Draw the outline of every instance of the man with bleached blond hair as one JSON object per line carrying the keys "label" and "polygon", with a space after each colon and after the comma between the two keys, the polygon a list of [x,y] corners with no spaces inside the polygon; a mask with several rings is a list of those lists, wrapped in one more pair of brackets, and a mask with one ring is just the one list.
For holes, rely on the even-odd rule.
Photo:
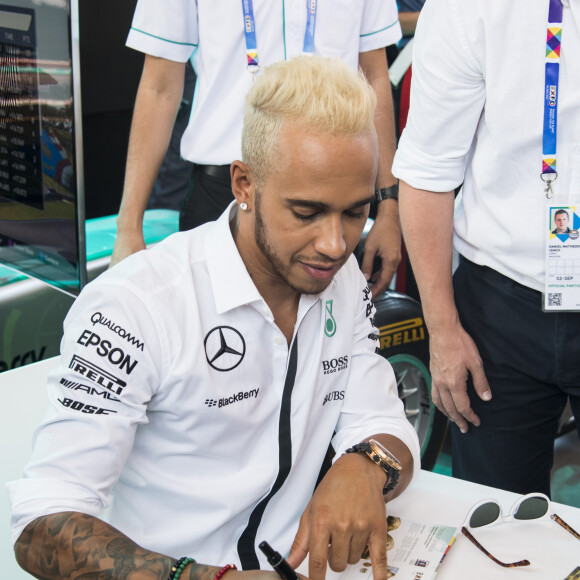
{"label": "man with bleached blond hair", "polygon": [[[309,555],[309,577],[322,580],[328,563],[335,571],[357,561],[368,544],[377,580],[387,578],[385,500],[402,493],[419,466],[419,443],[399,401],[392,367],[377,353],[370,289],[351,254],[360,237],[373,196],[377,165],[377,142],[373,124],[375,97],[367,82],[337,59],[301,57],[270,66],[256,81],[247,98],[242,159],[230,165],[235,200],[218,221],[170,237],[155,248],[132,256],[88,285],[67,316],[59,368],[49,380],[50,408],[37,437],[33,457],[22,480],[9,484],[17,559],[26,570],[42,578],[102,577],[167,579],[275,576],[257,548],[266,539],[296,567]],[[320,468],[331,440],[338,457],[315,490]],[[140,340],[142,351],[110,330],[113,324]],[[94,311],[113,321],[107,326],[90,323]],[[369,456],[378,454],[379,466]]]}

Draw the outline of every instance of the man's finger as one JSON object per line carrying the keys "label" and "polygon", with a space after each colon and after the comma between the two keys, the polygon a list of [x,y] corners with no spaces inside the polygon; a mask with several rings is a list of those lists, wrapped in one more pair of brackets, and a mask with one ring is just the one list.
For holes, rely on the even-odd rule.
{"label": "man's finger", "polygon": [[[467,433],[468,429],[468,423],[462,412],[457,407],[456,401],[449,389],[445,388],[446,389],[439,389],[439,393],[441,398],[441,403],[445,410],[445,414],[456,424],[462,433]],[[477,415],[472,411],[473,415],[472,419],[478,421]],[[465,405],[463,406],[464,414],[466,411]],[[467,407],[469,407],[469,401],[467,398]]]}
{"label": "man's finger", "polygon": [[395,269],[389,268],[385,263],[385,261],[383,261],[381,269],[379,272],[380,276],[376,282],[371,285],[372,297],[375,298],[387,289],[395,273]]}
{"label": "man's finger", "polygon": [[384,530],[378,531],[374,531],[370,537],[368,542],[374,580],[387,580],[387,536],[386,521],[385,523]]}
{"label": "man's finger", "polygon": [[491,400],[492,396],[491,390],[485,374],[482,362],[480,358],[478,364],[472,365],[469,370],[470,370],[475,391],[482,400],[487,401]]}
{"label": "man's finger", "polygon": [[325,525],[320,525],[318,530],[312,530],[309,545],[309,576],[310,580],[324,580],[326,575],[329,551],[329,546],[331,542],[330,532]]}
{"label": "man's finger", "polygon": [[295,569],[304,561],[308,553],[310,535],[309,520],[309,505],[301,518],[299,527],[295,537],[287,560],[290,566]]}
{"label": "man's finger", "polygon": [[365,246],[365,248],[361,265],[361,270],[367,281],[371,280],[372,273],[374,260],[376,253],[376,249],[371,248]]}

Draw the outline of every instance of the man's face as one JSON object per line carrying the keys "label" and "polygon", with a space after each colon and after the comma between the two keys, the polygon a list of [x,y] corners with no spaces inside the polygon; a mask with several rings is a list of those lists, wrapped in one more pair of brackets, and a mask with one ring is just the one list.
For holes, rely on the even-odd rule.
{"label": "man's face", "polygon": [[555,216],[555,221],[557,233],[566,233],[568,228],[568,215],[565,213],[560,213]]}
{"label": "man's face", "polygon": [[324,290],[353,251],[361,236],[373,195],[377,168],[377,152],[376,137],[371,130],[358,137],[334,136],[311,132],[303,127],[284,126],[280,133],[280,141],[275,161],[261,192],[256,193],[254,205],[254,234],[263,271],[269,271],[274,284],[282,282],[298,293],[315,294]]}

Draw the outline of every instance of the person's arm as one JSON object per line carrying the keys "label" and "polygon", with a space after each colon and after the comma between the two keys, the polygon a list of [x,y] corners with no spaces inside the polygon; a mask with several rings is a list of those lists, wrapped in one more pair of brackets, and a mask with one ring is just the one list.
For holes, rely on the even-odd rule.
{"label": "person's arm", "polygon": [[402,32],[404,36],[410,36],[414,35],[416,28],[418,19],[420,12],[416,11],[417,12],[399,12],[399,21],[401,26]]}
{"label": "person's arm", "polygon": [[466,388],[467,374],[471,374],[476,392],[484,400],[490,400],[491,394],[479,353],[473,341],[461,325],[455,304],[452,282],[452,246],[454,203],[454,192],[437,193],[416,189],[401,180],[400,185],[400,210],[404,237],[421,297],[422,307],[430,338],[430,367],[432,378],[432,398],[435,405],[466,433],[469,422],[477,426],[480,422],[479,418],[471,408]]}
{"label": "person's arm", "polygon": [[328,564],[333,571],[343,571],[348,564],[354,564],[360,560],[364,548],[368,545],[372,563],[373,577],[377,580],[385,580],[387,576],[386,540],[387,536],[385,502],[401,494],[411,481],[414,469],[412,454],[402,441],[392,435],[380,434],[368,438],[374,438],[398,458],[403,467],[397,487],[386,496],[382,494],[387,478],[385,472],[367,457],[357,453],[350,453],[339,458],[330,469],[317,488],[302,517],[288,560],[295,568],[309,553],[309,579],[314,580],[324,580]]}
{"label": "person's arm", "polygon": [[[359,53],[359,64],[369,83],[373,88],[377,97],[377,106],[374,121],[378,139],[379,155],[379,164],[376,184],[377,188],[389,187],[397,182],[391,171],[394,156],[396,148],[395,120],[391,88],[385,49],[378,49]],[[399,218],[398,201],[389,199],[379,203],[375,222],[367,236],[361,269],[367,279],[371,277],[374,258],[378,255],[382,261],[381,269],[373,283],[372,289],[373,297],[384,291],[391,282],[401,259],[401,234]]]}
{"label": "person's arm", "polygon": [[146,54],[142,75],[137,94],[131,128],[123,193],[117,223],[117,232],[110,267],[133,253],[145,248],[142,225],[144,214],[151,191],[168,147],[176,116],[182,99],[185,73],[185,63],[172,61]]}
{"label": "person's arm", "polygon": [[[20,566],[35,577],[44,580],[70,580],[78,578],[113,578],[117,580],[166,580],[176,559],[140,547],[121,532],[98,518],[77,512],[63,512],[36,519],[26,527],[15,544],[15,555]],[[213,580],[222,566],[210,566],[195,562],[187,566],[180,577],[184,580]],[[273,573],[256,571],[250,572],[228,571],[228,579],[235,574],[241,580],[268,575],[271,580],[278,577]]]}

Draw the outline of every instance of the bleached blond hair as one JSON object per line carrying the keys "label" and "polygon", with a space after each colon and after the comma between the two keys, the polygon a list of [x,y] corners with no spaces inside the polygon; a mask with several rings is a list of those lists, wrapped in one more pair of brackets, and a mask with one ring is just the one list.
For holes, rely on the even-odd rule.
{"label": "bleached blond hair", "polygon": [[329,134],[357,136],[370,129],[374,131],[373,117],[376,106],[376,96],[360,70],[357,74],[339,59],[314,56],[299,56],[286,61],[281,61],[269,66],[258,76],[247,95],[242,136],[242,161],[249,166],[256,181],[258,188],[262,187],[276,157],[279,132],[285,122],[295,123],[307,130]]}

